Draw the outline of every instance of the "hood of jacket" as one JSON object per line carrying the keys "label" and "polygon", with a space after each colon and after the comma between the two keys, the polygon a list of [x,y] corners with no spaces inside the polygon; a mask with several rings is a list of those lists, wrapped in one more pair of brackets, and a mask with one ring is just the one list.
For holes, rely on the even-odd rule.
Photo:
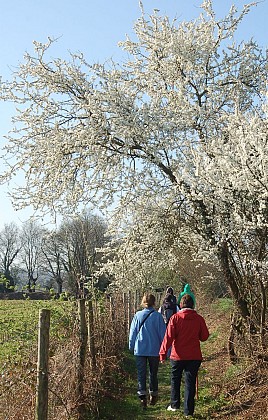
{"label": "hood of jacket", "polygon": [[194,309],[188,308],[184,308],[179,311],[179,317],[184,319],[185,320],[192,320],[196,318],[198,316],[196,311]]}

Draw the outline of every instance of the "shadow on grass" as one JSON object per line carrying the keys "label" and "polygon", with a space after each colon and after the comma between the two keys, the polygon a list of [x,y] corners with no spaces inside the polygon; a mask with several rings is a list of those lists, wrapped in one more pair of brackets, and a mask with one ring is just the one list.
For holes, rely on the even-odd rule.
{"label": "shadow on grass", "polygon": [[[135,357],[128,351],[126,351],[121,365],[121,375],[116,378],[114,382],[114,389],[111,390],[110,397],[103,400],[99,408],[99,416],[94,418],[94,420],[98,419],[105,420],[137,420],[144,419],[157,420],[180,419],[185,419],[183,412],[183,394],[182,397],[182,406],[180,410],[176,412],[167,412],[166,409],[170,400],[170,366],[169,361],[159,366],[159,400],[155,406],[148,406],[147,410],[143,410],[137,397],[137,377]],[[202,388],[199,393],[199,398],[196,402],[195,419],[209,419],[214,418],[213,413],[222,406],[224,405],[223,401],[217,400],[211,395],[210,388],[206,382],[205,376],[201,369],[200,374],[200,379],[202,383]],[[183,382],[182,384],[182,395],[183,393]]]}
{"label": "shadow on grass", "polygon": [[[118,380],[118,389],[124,389],[124,393],[120,395],[116,393],[116,383],[113,391],[114,399],[111,398],[104,400],[99,408],[99,419],[108,420],[131,420],[148,419],[152,420],[161,419],[167,419],[178,418],[178,413],[167,413],[166,410],[170,397],[170,366],[168,361],[164,364],[160,364],[158,377],[159,379],[159,400],[155,406],[148,406],[147,410],[143,410],[137,395],[137,375],[135,358],[129,351],[125,351],[124,357],[121,368],[122,368],[122,376]],[[184,418],[183,414],[181,418]]]}
{"label": "shadow on grass", "polygon": [[[137,420],[145,418],[150,419],[164,418],[165,417],[159,417],[159,413],[164,410],[165,411],[169,401],[170,385],[169,362],[159,366],[159,372],[158,376],[159,380],[159,402],[154,406],[148,406],[147,410],[145,410],[140,406],[140,402],[137,396],[137,374],[135,357],[127,350],[121,363],[122,375],[119,379],[118,388],[115,383],[114,388],[114,399],[107,399],[102,402],[99,412],[99,419]],[[123,393],[120,395],[116,394],[116,389],[124,389]],[[168,416],[167,418],[173,418]]]}

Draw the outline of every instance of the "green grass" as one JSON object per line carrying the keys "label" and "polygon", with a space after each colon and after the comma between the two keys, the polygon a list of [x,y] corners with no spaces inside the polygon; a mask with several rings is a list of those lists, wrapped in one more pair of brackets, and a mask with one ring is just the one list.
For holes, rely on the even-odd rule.
{"label": "green grass", "polygon": [[[148,419],[153,420],[162,419],[181,419],[185,418],[183,414],[183,406],[179,412],[168,412],[166,409],[170,400],[170,365],[168,360],[165,364],[160,364],[159,369],[159,402],[154,406],[148,406],[147,410],[143,410],[140,406],[140,403],[136,393],[137,384],[136,379],[136,368],[134,356],[126,351],[124,362],[122,368],[125,373],[123,381],[115,385],[114,399],[105,399],[100,406],[99,418],[105,420],[119,419],[122,420],[133,420]],[[225,405],[224,397],[220,396],[216,399],[212,393],[211,384],[206,377],[206,371],[201,367],[199,371],[199,394],[195,410],[195,418],[200,419],[210,419],[211,413]],[[183,383],[182,385],[182,403],[183,401]],[[122,391],[116,392],[117,386]]]}
{"label": "green grass", "polygon": [[212,306],[214,310],[220,313],[223,312],[230,312],[233,308],[233,300],[229,298],[220,298],[215,302],[214,302]]}
{"label": "green grass", "polygon": [[[51,347],[50,351],[53,355],[53,343],[61,342],[70,335],[74,325],[74,312],[77,313],[77,307],[75,302],[36,301],[0,301],[0,342],[1,346],[0,359],[0,373],[5,371],[5,367],[23,361],[36,350],[38,330],[39,310],[43,308],[51,309],[51,320],[50,337]],[[108,397],[101,402],[99,408],[99,414],[97,418],[105,420],[131,420],[148,419],[152,420],[175,419],[183,419],[183,408],[178,412],[167,412],[166,408],[170,399],[170,366],[169,361],[159,366],[159,402],[154,406],[149,406],[146,411],[142,410],[137,394],[137,378],[135,358],[127,349],[123,356],[120,375],[115,372],[114,383],[107,393]],[[202,364],[199,374],[199,397],[196,402],[195,419],[213,419],[213,413],[226,405],[223,395],[214,395],[211,377]],[[214,354],[221,334],[221,328],[216,324],[208,341],[201,344],[205,355]],[[219,301],[215,307],[215,313],[220,313],[230,310],[230,302],[225,299]],[[236,374],[230,369],[225,375]],[[96,419],[95,415],[92,420]]]}
{"label": "green grass", "polygon": [[72,312],[74,309],[73,303],[69,302],[42,301],[16,300],[0,300],[0,342],[1,346],[0,359],[0,367],[7,362],[18,363],[27,356],[33,347],[37,345],[39,314],[39,309],[50,309],[51,313],[50,328],[50,336],[52,341],[55,339],[62,340],[67,336],[73,327],[72,316]]}
{"label": "green grass", "polygon": [[[143,419],[157,420],[180,419],[184,419],[183,408],[178,412],[168,412],[166,409],[170,400],[170,366],[169,361],[159,366],[159,400],[156,406],[149,406],[146,411],[142,410],[136,393],[137,387],[137,376],[134,356],[126,350],[123,368],[125,375],[118,386],[118,390],[124,388],[124,392],[114,392],[114,398],[105,399],[100,407],[100,419],[136,420]],[[210,373],[205,368],[206,363],[203,363],[199,371],[199,385],[198,400],[196,400],[195,414],[195,418],[200,419],[213,419],[215,413],[227,405],[226,397],[221,393],[215,393],[214,384]],[[212,310],[215,318],[223,321],[216,322],[213,328],[210,332],[210,337],[205,343],[201,343],[203,355],[208,356],[216,354],[218,349],[222,347],[222,335],[224,328],[225,317],[221,316],[231,313],[233,304],[231,299],[223,298],[212,304]],[[183,383],[181,399],[183,404]],[[208,364],[208,369],[215,369]],[[115,383],[115,391],[117,386]]]}

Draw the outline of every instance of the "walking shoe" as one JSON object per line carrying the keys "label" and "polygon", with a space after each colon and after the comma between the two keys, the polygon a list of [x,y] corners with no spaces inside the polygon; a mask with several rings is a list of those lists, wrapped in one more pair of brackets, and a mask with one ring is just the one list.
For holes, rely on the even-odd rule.
{"label": "walking shoe", "polygon": [[171,407],[171,406],[170,404],[167,408],[167,411],[176,411],[180,409],[176,408]]}
{"label": "walking shoe", "polygon": [[147,399],[145,396],[144,398],[140,398],[141,405],[144,410],[147,408]]}
{"label": "walking shoe", "polygon": [[156,404],[158,400],[158,396],[156,396],[150,395],[150,405],[155,405]]}

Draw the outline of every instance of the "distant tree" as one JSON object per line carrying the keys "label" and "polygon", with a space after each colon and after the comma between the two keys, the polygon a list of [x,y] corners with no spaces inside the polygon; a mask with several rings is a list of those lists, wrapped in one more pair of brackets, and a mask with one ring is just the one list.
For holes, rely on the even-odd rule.
{"label": "distant tree", "polygon": [[56,282],[57,288],[57,295],[60,295],[62,293],[63,283],[67,276],[66,269],[66,252],[65,254],[66,248],[63,243],[61,235],[56,231],[52,231],[44,234],[42,245],[42,257],[41,255],[43,271],[49,275],[52,281]]}
{"label": "distant tree", "polygon": [[66,253],[65,262],[63,262],[65,268],[69,275],[69,279],[75,288],[77,293],[80,293],[80,289],[83,290],[83,285],[89,282],[94,283],[94,272],[98,258],[98,248],[100,248],[106,243],[105,234],[107,230],[107,226],[103,218],[93,214],[88,211],[84,211],[84,212],[72,218],[69,218],[63,221],[58,233],[61,239],[61,243],[65,245]]}
{"label": "distant tree", "polygon": [[27,287],[29,291],[35,291],[36,284],[38,279],[39,273],[41,266],[41,260],[42,246],[44,238],[44,230],[41,225],[34,221],[30,220],[23,224],[21,234],[21,241],[22,245],[21,252],[21,261],[24,266],[26,270],[28,280]]}
{"label": "distant tree", "polygon": [[0,232],[0,269],[5,277],[9,282],[10,287],[15,285],[15,281],[14,277],[12,273],[12,268],[21,249],[21,240],[18,226],[14,223],[4,224],[4,228]]}

